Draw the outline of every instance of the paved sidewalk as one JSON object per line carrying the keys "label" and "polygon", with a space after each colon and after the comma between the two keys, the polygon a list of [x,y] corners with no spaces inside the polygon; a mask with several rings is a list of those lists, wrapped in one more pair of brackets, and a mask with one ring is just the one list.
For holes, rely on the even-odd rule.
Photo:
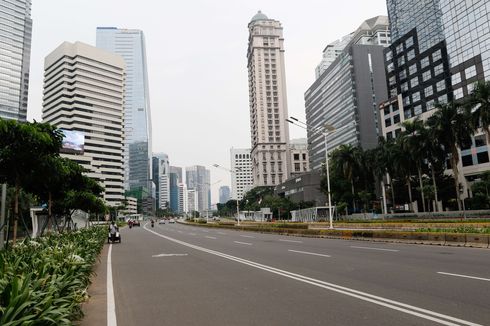
{"label": "paved sidewalk", "polygon": [[100,260],[95,264],[94,269],[95,273],[92,277],[92,283],[87,290],[90,297],[87,302],[82,304],[82,309],[84,313],[84,318],[77,324],[82,326],[105,325],[107,324],[107,287],[106,283],[107,277],[107,257],[109,245],[105,244],[99,257]]}

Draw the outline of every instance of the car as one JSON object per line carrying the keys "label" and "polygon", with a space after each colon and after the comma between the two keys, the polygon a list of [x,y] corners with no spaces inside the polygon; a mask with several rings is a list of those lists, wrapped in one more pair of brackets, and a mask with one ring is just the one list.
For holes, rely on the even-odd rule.
{"label": "car", "polygon": [[215,216],[214,218],[213,216],[213,221],[220,221],[220,217]]}
{"label": "car", "polygon": [[165,224],[165,219],[162,219],[158,221],[158,224]]}
{"label": "car", "polygon": [[169,223],[175,223],[175,218],[174,220],[173,218],[169,220]]}
{"label": "car", "polygon": [[134,220],[133,222],[133,226],[138,226],[139,228],[140,225],[140,221],[138,220]]}

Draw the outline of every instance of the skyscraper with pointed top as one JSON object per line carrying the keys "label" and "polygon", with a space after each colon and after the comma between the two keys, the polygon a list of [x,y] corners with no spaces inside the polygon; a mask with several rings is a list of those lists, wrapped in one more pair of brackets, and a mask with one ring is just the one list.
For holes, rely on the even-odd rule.
{"label": "skyscraper with pointed top", "polygon": [[284,46],[283,29],[280,22],[269,18],[259,10],[248,23],[249,37],[247,56],[250,112],[252,173],[254,186],[272,186],[282,183],[290,176],[290,158],[288,154],[289,130],[286,121],[288,115],[284,55]]}

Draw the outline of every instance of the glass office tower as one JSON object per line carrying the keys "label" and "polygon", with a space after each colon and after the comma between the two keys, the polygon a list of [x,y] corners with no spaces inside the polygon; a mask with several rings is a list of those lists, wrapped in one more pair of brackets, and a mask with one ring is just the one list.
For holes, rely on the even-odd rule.
{"label": "glass office tower", "polygon": [[152,200],[147,200],[152,194],[153,183],[151,179],[152,163],[151,120],[146,56],[145,39],[142,31],[133,29],[120,29],[113,27],[97,27],[96,47],[104,49],[122,56],[126,64],[125,106],[124,115],[125,147],[124,159],[125,165],[125,188],[133,195],[141,201],[139,207],[143,208],[143,213],[151,214]]}
{"label": "glass office tower", "polygon": [[13,0],[9,1],[0,1],[0,99],[0,118],[26,121],[27,113],[29,73],[32,30],[31,7],[31,0]]}

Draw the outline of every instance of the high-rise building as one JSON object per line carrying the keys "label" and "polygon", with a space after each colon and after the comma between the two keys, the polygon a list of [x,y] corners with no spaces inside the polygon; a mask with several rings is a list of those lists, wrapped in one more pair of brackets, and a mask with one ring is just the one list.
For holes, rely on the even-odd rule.
{"label": "high-rise building", "polygon": [[[125,62],[121,57],[107,51],[79,42],[74,43],[64,42],[45,58],[44,75],[43,121],[51,124],[66,131],[70,131],[81,140],[81,147],[63,155],[80,164],[88,170],[87,175],[98,181],[104,188],[104,199],[110,205],[120,205],[124,199],[123,131],[124,77]],[[69,132],[64,133],[68,137]]]}
{"label": "high-rise building", "polygon": [[170,196],[170,207],[171,211],[176,212],[183,212],[183,202],[184,198],[182,196],[183,192],[182,191],[181,186],[183,182],[182,175],[182,168],[180,167],[170,166],[169,180]]}
{"label": "high-rise building", "polygon": [[124,127],[125,137],[124,157],[125,163],[125,188],[132,193],[136,192],[146,215],[151,213],[151,196],[153,185],[151,180],[152,150],[152,141],[151,118],[145,40],[143,31],[134,29],[120,29],[113,27],[98,27],[96,34],[96,44],[98,48],[104,49],[122,56],[126,64],[125,103],[124,109],[125,113]]}
{"label": "high-rise building", "polygon": [[220,204],[224,204],[229,201],[231,197],[230,194],[230,187],[228,186],[221,186],[219,189],[219,202]]}
{"label": "high-rise building", "polygon": [[324,130],[326,124],[338,129],[328,136],[328,147],[329,151],[343,144],[349,144],[367,149],[377,146],[379,128],[378,107],[379,103],[387,99],[386,76],[385,72],[383,51],[385,47],[389,45],[390,39],[388,28],[388,18],[384,16],[377,16],[363,22],[360,26],[352,35],[352,39],[342,52],[335,60],[310,87],[305,93],[306,121],[310,127],[307,132],[310,169],[319,170],[325,161],[325,142],[323,133],[318,130]]}
{"label": "high-rise building", "polygon": [[291,178],[292,178],[305,173],[309,171],[309,160],[307,138],[301,138],[299,139],[295,139],[291,140],[289,145],[290,149],[291,163],[292,164],[291,169]]}
{"label": "high-rise building", "polygon": [[246,192],[253,188],[252,163],[250,149],[243,149],[233,148],[230,150],[231,170],[235,172],[231,174],[231,188],[232,186],[231,198],[241,200]]}
{"label": "high-rise building", "polygon": [[152,180],[155,185],[156,189],[156,207],[163,210],[169,208],[170,196],[170,182],[169,177],[170,171],[168,155],[164,153],[159,153],[153,155],[152,170]]}
{"label": "high-rise building", "polygon": [[321,75],[335,60],[342,52],[347,45],[352,39],[352,33],[347,35],[342,38],[331,43],[327,45],[323,51],[323,55],[320,64],[316,67],[315,72],[316,79],[318,79]]}
{"label": "high-rise building", "polygon": [[289,130],[286,121],[288,114],[284,54],[284,41],[282,27],[280,22],[269,18],[259,11],[252,19],[248,25],[249,31],[249,38],[247,56],[251,133],[251,146],[252,172],[254,186],[271,186],[279,184],[288,178],[290,173],[289,169],[290,165],[288,152]]}
{"label": "high-rise building", "polygon": [[31,0],[12,0],[8,1],[0,1],[0,41],[1,45],[0,66],[0,118],[16,120],[22,121],[26,121],[27,113],[30,59],[32,30],[31,7]]}
{"label": "high-rise building", "polygon": [[188,208],[187,213],[191,213],[199,211],[198,204],[198,193],[196,189],[188,189],[187,192],[187,197],[188,203],[187,201]]}
{"label": "high-rise building", "polygon": [[[416,117],[426,119],[432,115],[435,104],[461,100],[471,92],[476,81],[490,80],[490,6],[487,0],[464,1],[452,0],[435,0],[431,1],[421,0],[387,0],[393,43],[385,52],[387,79],[390,98],[379,106],[380,112],[382,132],[386,138],[394,138],[403,130],[402,123]],[[479,178],[482,172],[490,169],[489,156],[489,147],[486,143],[485,137],[480,131],[473,136],[472,146],[461,150],[460,182],[463,186],[463,198],[468,196],[468,182]]]}
{"label": "high-rise building", "polygon": [[179,196],[178,211],[180,213],[187,213],[189,212],[188,205],[188,196],[186,184],[182,183],[178,185],[178,192]]}
{"label": "high-rise building", "polygon": [[[187,167],[185,168],[186,172],[186,183],[188,190],[195,189],[197,193],[197,202],[198,200],[197,211],[202,212],[209,210],[210,206],[210,171],[204,167],[196,165],[197,166]],[[189,198],[189,203],[191,200]]]}

